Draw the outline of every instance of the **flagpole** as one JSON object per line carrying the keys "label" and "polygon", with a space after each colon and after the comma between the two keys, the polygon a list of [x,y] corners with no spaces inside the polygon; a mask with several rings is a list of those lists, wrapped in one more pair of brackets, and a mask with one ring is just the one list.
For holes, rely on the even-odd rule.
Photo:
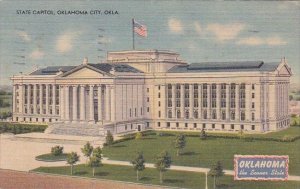
{"label": "flagpole", "polygon": [[135,50],[135,41],[134,28],[134,17],[132,20],[132,32],[133,42],[132,46],[133,44],[133,50]]}

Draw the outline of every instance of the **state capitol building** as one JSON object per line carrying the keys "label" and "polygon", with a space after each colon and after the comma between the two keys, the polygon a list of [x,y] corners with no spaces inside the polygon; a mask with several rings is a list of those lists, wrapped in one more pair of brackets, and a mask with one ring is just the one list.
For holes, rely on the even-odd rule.
{"label": "state capitol building", "polygon": [[76,135],[97,135],[101,132],[109,130],[115,134],[129,132],[135,130],[155,129],[191,131],[198,131],[202,129],[209,131],[220,131],[233,132],[243,130],[247,132],[264,132],[281,130],[289,127],[288,96],[291,69],[284,59],[273,63],[268,63],[261,61],[229,62],[216,62],[194,63],[188,64],[180,59],[179,54],[168,51],[153,50],[141,51],[135,50],[131,51],[108,52],[106,63],[89,63],[86,57],[81,64],[72,66],[51,66],[35,70],[27,74],[14,75],[11,79],[13,83],[13,120],[19,122],[47,122],[50,126],[50,133],[68,133]]}

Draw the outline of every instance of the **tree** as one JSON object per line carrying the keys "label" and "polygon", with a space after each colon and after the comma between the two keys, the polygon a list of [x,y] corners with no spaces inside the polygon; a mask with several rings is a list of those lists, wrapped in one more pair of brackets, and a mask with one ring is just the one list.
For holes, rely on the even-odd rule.
{"label": "tree", "polygon": [[136,171],[137,177],[137,181],[139,181],[139,171],[143,171],[145,168],[145,164],[144,166],[145,161],[143,155],[143,153],[142,152],[138,152],[136,155],[136,156],[131,162],[131,163]]}
{"label": "tree", "polygon": [[77,163],[79,161],[79,157],[76,152],[71,152],[67,157],[67,165],[68,163],[71,167],[71,176],[73,173],[73,165]]}
{"label": "tree", "polygon": [[107,131],[106,139],[106,143],[108,146],[112,145],[114,140],[113,136],[110,131]]}
{"label": "tree", "polygon": [[207,135],[204,129],[202,128],[201,132],[200,133],[200,138],[201,140],[205,140],[207,137]]}
{"label": "tree", "polygon": [[62,154],[63,152],[63,147],[61,146],[55,146],[51,148],[51,154],[55,156],[58,156]]}
{"label": "tree", "polygon": [[141,132],[137,132],[135,136],[135,139],[139,140],[137,139],[142,139],[143,135]]}
{"label": "tree", "polygon": [[156,158],[155,166],[159,172],[160,174],[160,183],[163,183],[163,172],[166,172],[168,167],[170,167],[172,162],[171,157],[168,153],[167,151],[164,151],[160,153]]}
{"label": "tree", "polygon": [[176,136],[175,143],[175,147],[177,150],[177,156],[181,155],[180,154],[180,150],[184,148],[186,144],[186,142],[185,135],[181,134],[180,134]]}
{"label": "tree", "polygon": [[214,177],[214,189],[216,188],[216,177],[220,177],[224,175],[223,169],[222,165],[220,161],[218,161],[214,164],[213,164],[208,174],[213,177]]}
{"label": "tree", "polygon": [[89,159],[93,151],[93,146],[90,146],[92,145],[88,142],[83,146],[85,147],[81,148],[81,152],[85,155],[83,156],[86,156],[86,163],[88,161],[88,157]]}
{"label": "tree", "polygon": [[93,156],[89,158],[89,160],[88,164],[91,168],[92,167],[93,176],[95,176],[95,169],[96,167],[100,167],[102,165],[101,160],[102,159],[95,156]]}
{"label": "tree", "polygon": [[95,148],[94,148],[93,152],[93,156],[98,158],[102,159],[102,149],[99,147]]}

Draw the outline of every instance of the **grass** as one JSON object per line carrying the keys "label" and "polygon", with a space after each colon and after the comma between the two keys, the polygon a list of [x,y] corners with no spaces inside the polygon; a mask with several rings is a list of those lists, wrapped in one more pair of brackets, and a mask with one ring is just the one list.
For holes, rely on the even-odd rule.
{"label": "grass", "polygon": [[[114,180],[124,181],[129,182],[136,182],[145,184],[149,184],[160,185],[159,180],[159,172],[155,169],[147,168],[141,173],[141,177],[140,181],[136,181],[136,174],[132,167],[128,166],[124,166],[112,165],[105,164],[101,167],[96,169],[96,173],[94,178]],[[281,182],[275,182],[261,181],[257,182],[251,181],[234,181],[232,176],[223,176],[218,180],[218,184],[224,186],[218,188],[245,189],[262,189],[260,188],[269,189],[277,188],[286,189],[292,189],[300,187],[300,182],[291,181]],[[199,173],[179,171],[172,171],[170,170],[164,173],[164,181],[163,185],[184,188],[205,188],[205,176],[203,173]],[[70,166],[63,166],[61,167],[40,167],[31,171],[38,172],[51,173],[53,174],[70,175]],[[87,177],[92,177],[92,169],[83,164],[74,166],[74,176]],[[210,177],[208,177],[208,184],[209,188],[213,188],[213,179]]]}
{"label": "grass", "polygon": [[[210,168],[211,164],[219,160],[221,161],[225,169],[233,170],[233,158],[235,154],[246,155],[289,155],[289,173],[293,175],[300,175],[300,140],[296,140],[295,142],[280,142],[256,140],[250,142],[240,139],[210,138],[206,140],[201,140],[197,137],[187,137],[187,143],[185,148],[183,151],[181,156],[177,157],[173,142],[175,138],[174,136],[164,136],[162,137],[154,135],[149,135],[140,140],[130,140],[114,144],[113,146],[103,148],[103,152],[104,156],[111,158],[109,159],[118,160],[131,161],[137,151],[142,151],[147,162],[153,163],[157,154],[166,149],[171,154],[174,165],[202,167]],[[293,132],[300,132],[299,126],[297,130],[293,130]]]}
{"label": "grass", "polygon": [[43,154],[38,156],[37,155],[35,159],[39,161],[53,162],[60,161],[66,161],[68,154],[66,153],[62,153],[64,154],[58,155],[56,156],[50,153],[46,154]]}

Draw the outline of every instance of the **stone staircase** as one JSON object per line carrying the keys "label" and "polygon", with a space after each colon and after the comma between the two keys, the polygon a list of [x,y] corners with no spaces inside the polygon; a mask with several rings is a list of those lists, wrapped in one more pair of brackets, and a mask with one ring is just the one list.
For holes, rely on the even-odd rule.
{"label": "stone staircase", "polygon": [[49,125],[45,132],[45,133],[62,135],[66,135],[83,136],[87,136],[102,137],[100,136],[104,137],[106,132],[104,128],[99,125],[95,124],[71,123],[54,123],[50,125]]}

